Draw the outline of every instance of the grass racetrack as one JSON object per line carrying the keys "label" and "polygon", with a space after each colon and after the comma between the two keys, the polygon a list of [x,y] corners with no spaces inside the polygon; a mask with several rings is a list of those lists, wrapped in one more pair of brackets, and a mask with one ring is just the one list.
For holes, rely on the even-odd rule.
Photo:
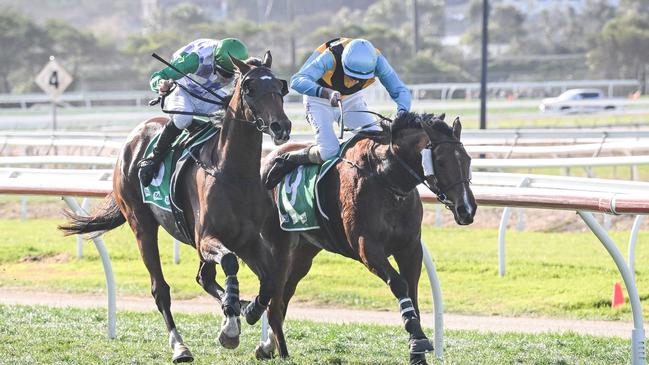
{"label": "grass racetrack", "polygon": [[[424,226],[423,237],[436,264],[441,283],[445,312],[468,314],[631,320],[629,302],[614,311],[610,307],[613,284],[622,280],[613,262],[597,239],[589,232],[563,232],[557,233],[508,231],[507,236],[507,275],[501,279],[497,273],[497,229],[437,228]],[[76,238],[64,238],[55,228],[61,219],[36,219],[25,221],[5,219],[0,222],[0,287],[27,287],[40,290],[98,293],[105,290],[104,275],[98,255],[91,242],[86,243],[83,260],[76,259]],[[385,284],[357,262],[329,253],[320,253],[311,271],[298,287],[294,300],[315,305],[396,311],[396,301]],[[119,294],[150,296],[150,281],[129,228],[121,227],[104,236],[112,261]],[[181,265],[173,265],[171,239],[163,232],[160,244],[163,268],[174,298],[187,298],[206,295],[194,280],[199,260],[192,247],[181,245]],[[649,240],[649,231],[640,233],[636,257],[636,275],[641,301],[649,297],[649,278],[645,276],[644,263],[649,261],[649,250],[641,243]],[[239,273],[242,297],[250,298],[258,291],[258,281],[244,265]],[[420,284],[420,308],[428,313],[433,309],[427,277],[423,272]],[[627,232],[612,232],[612,236],[620,245],[620,251],[626,252]],[[219,269],[217,280],[222,283],[224,277]],[[645,305],[644,316],[649,313]]]}
{"label": "grass racetrack", "polygon": [[[56,309],[27,306],[0,306],[0,359],[1,364],[169,364],[171,356],[162,319],[158,313],[142,313],[120,312],[118,318],[118,338],[110,341],[105,335],[105,310]],[[482,334],[471,331],[445,331],[445,364],[621,364],[630,362],[628,339],[603,338],[570,334],[557,335],[553,334],[534,335],[516,334]],[[306,321],[288,321],[285,327],[291,359],[287,361],[275,359],[262,364],[378,364],[387,365],[408,363],[406,333],[399,327],[364,325],[324,325]],[[191,315],[177,314],[175,318],[179,329],[195,357],[195,364],[256,364],[254,349],[259,340],[259,326],[242,325],[241,345],[236,350],[227,350],[220,347],[217,340],[219,317],[212,315]],[[441,362],[428,355],[429,362],[437,364]]]}

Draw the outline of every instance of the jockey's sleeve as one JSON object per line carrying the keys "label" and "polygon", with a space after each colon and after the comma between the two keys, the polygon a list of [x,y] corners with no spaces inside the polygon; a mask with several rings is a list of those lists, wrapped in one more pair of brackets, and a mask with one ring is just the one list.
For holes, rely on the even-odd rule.
{"label": "jockey's sleeve", "polygon": [[[199,62],[199,57],[197,53],[191,52],[193,53],[185,53],[171,61],[171,64],[181,71],[185,74],[190,74],[194,73],[198,70]],[[158,83],[162,80],[177,80],[183,77],[183,75],[169,67],[163,69],[152,74],[150,81],[150,86],[151,90],[157,93],[158,91]]]}
{"label": "jockey's sleeve", "polygon": [[320,98],[323,87],[316,83],[326,72],[334,67],[334,59],[332,53],[328,51],[321,53],[316,51],[310,56],[300,70],[296,74],[291,77],[291,88],[301,94]]}
{"label": "jockey's sleeve", "polygon": [[411,105],[411,95],[409,90],[406,86],[400,79],[385,57],[380,53],[377,60],[377,66],[375,72],[381,83],[386,88],[391,98],[396,102],[398,111],[410,111]]}

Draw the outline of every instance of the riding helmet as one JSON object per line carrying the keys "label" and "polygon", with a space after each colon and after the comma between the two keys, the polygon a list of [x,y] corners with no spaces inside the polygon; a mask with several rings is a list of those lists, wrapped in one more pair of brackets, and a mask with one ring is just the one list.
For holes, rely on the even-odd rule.
{"label": "riding helmet", "polygon": [[347,44],[342,53],[342,61],[344,73],[349,76],[358,79],[368,79],[373,78],[378,56],[375,47],[368,41],[364,39],[356,39]]}

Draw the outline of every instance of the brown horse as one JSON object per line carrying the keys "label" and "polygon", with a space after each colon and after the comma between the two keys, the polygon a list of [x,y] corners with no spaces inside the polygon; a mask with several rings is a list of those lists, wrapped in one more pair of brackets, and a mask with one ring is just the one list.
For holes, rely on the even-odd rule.
{"label": "brown horse", "polygon": [[[272,333],[268,341],[259,345],[256,353],[259,358],[269,358],[278,346],[280,357],[288,357],[288,352],[282,325],[289,302],[299,282],[309,271],[315,256],[323,249],[337,253],[361,262],[373,273],[387,283],[398,302],[405,329],[410,334],[410,364],[426,364],[425,353],[434,350],[420,325],[417,293],[422,263],[422,248],[420,244],[422,217],[422,205],[416,186],[422,181],[421,150],[429,147],[433,158],[434,175],[425,178],[430,187],[453,213],[457,223],[462,225],[471,224],[477,207],[470,187],[470,158],[460,141],[461,123],[456,118],[452,130],[443,120],[444,116],[420,115],[408,113],[398,117],[392,124],[383,124],[383,131],[356,140],[343,154],[339,163],[320,181],[321,202],[330,220],[329,230],[321,229],[298,232],[283,231],[279,225],[277,208],[264,225],[262,235],[272,247],[277,263],[276,290],[268,310],[268,318]],[[289,144],[278,149],[264,159],[262,175],[263,180],[274,158],[287,151],[305,147],[303,145]],[[388,256],[393,256],[399,268],[398,273],[388,261]]]}
{"label": "brown horse", "polygon": [[[187,225],[193,235],[191,244],[197,249],[200,264],[196,280],[205,290],[222,304],[224,315],[219,340],[224,347],[235,348],[239,343],[241,307],[237,280],[238,264],[237,255],[254,271],[260,281],[259,296],[244,309],[247,322],[254,323],[259,319],[275,290],[275,285],[271,276],[275,270],[270,249],[261,243],[259,232],[272,204],[261,182],[259,173],[262,145],[262,132],[268,133],[277,145],[289,140],[291,123],[283,111],[283,96],[287,92],[286,81],[277,79],[270,70],[272,60],[270,52],[266,52],[263,62],[253,59],[246,63],[232,58],[239,75],[233,95],[223,119],[220,136],[205,143],[195,164],[187,168],[180,179],[177,200],[185,214]],[[136,163],[143,157],[146,147],[167,120],[166,118],[153,118],[142,123],[130,134],[115,166],[113,181],[113,191],[106,199],[104,206],[89,218],[72,215],[70,223],[59,227],[67,234],[75,234],[106,231],[128,222],[136,237],[142,258],[151,278],[151,292],[167,326],[174,362],[192,361],[193,357],[176,328],[170,309],[170,289],[163,276],[158,249],[157,232],[160,225],[177,238],[180,234],[174,227],[172,215],[152,205],[143,203]],[[221,264],[226,277],[225,292],[215,281],[217,263]]]}

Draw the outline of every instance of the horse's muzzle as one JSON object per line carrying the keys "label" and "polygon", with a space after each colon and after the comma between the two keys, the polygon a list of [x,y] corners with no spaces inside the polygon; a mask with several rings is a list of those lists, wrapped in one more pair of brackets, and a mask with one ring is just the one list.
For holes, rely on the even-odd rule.
{"label": "horse's muzzle", "polygon": [[454,217],[457,224],[462,225],[468,225],[473,223],[473,218],[475,214],[477,206],[469,204],[465,205],[458,205],[454,210]]}
{"label": "horse's muzzle", "polygon": [[283,128],[280,122],[273,121],[269,126],[270,131],[272,135],[273,141],[276,145],[280,145],[287,142],[290,138],[290,134],[291,130],[290,126],[290,122],[288,123],[289,127],[287,128]]}

